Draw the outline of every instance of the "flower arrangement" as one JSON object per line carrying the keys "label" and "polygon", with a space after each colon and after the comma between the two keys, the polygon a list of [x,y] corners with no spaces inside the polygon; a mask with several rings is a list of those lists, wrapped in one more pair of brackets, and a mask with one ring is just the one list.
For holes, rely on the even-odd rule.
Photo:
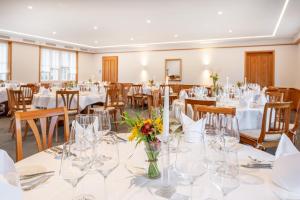
{"label": "flower arrangement", "polygon": [[124,113],[124,114],[123,118],[125,122],[130,128],[131,129],[129,137],[128,136],[129,141],[136,141],[137,145],[142,142],[143,142],[145,146],[145,150],[147,155],[149,164],[148,171],[148,177],[154,179],[160,177],[160,174],[159,169],[157,164],[157,160],[160,150],[161,146],[161,142],[158,137],[158,135],[161,135],[163,131],[163,126],[162,117],[158,115],[154,115],[153,114],[151,118],[143,119],[141,116],[137,115],[138,116],[132,118],[127,114],[129,113]]}
{"label": "flower arrangement", "polygon": [[219,77],[218,73],[212,73],[210,76],[210,77],[212,80],[213,84],[212,88],[213,96],[219,95],[218,94],[221,89],[222,90],[221,86],[219,86],[217,82],[218,82],[219,78]]}
{"label": "flower arrangement", "polygon": [[148,83],[149,86],[153,86],[154,84],[154,80],[149,80]]}

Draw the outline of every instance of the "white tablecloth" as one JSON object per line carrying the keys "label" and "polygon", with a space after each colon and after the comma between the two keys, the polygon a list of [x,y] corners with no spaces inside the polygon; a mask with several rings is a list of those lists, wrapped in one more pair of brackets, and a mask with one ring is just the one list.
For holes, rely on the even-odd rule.
{"label": "white tablecloth", "polygon": [[6,88],[2,87],[0,89],[0,103],[6,102],[8,100],[7,97],[7,93]]}
{"label": "white tablecloth", "polygon": [[[128,158],[134,150],[135,143],[119,143],[120,160],[120,164],[118,168],[114,170],[106,180],[108,195],[108,199],[113,200],[138,200],[142,199],[144,200],[161,199],[163,198],[154,197],[148,185],[154,182],[142,176],[135,175],[129,172],[128,167]],[[59,172],[60,160],[53,158],[53,155],[42,152],[16,163],[17,170],[19,170],[33,166],[42,166],[47,168],[47,170],[56,170],[56,175],[47,181],[47,182],[33,190],[24,193],[24,200],[62,200],[71,199],[71,186],[59,177]],[[240,187],[228,194],[226,199],[235,200],[243,199],[244,200],[280,200],[274,193],[275,186],[271,180],[271,169],[250,169],[240,168]],[[97,197],[95,199],[103,199],[103,177],[95,172],[91,172],[83,179],[82,179],[78,186],[79,193],[89,193]],[[250,162],[249,155],[258,159],[265,160],[274,160],[274,156],[262,151],[253,148],[249,146],[240,145],[240,148],[238,152],[239,162],[241,164],[245,164]],[[209,184],[208,175],[203,175],[195,184],[194,193],[196,193]],[[134,156],[133,157],[136,162],[145,162],[146,156],[143,149],[143,145],[139,145]],[[176,185],[176,194],[189,196],[189,186],[185,185]],[[173,159],[175,154],[174,153],[172,157]]]}
{"label": "white tablecloth", "polygon": [[[100,93],[84,92],[80,92],[79,99],[79,104],[80,110],[82,110],[86,108],[86,106],[99,102],[100,102],[104,103],[105,101],[106,94],[104,93]],[[39,94],[34,94],[32,102],[32,105],[37,108],[55,108],[56,106],[56,98],[55,94],[51,93],[49,95]],[[77,100],[74,95],[72,105],[74,105],[75,106],[77,102],[75,101]],[[63,101],[61,97],[60,96],[59,105],[59,106],[63,106]]]}
{"label": "white tablecloth", "polygon": [[[252,108],[243,107],[239,107],[238,102],[231,101],[233,102],[222,102],[224,103],[217,102],[217,106],[231,106],[236,107],[236,116],[238,120],[239,124],[239,129],[241,130],[254,129],[260,129],[261,127],[262,120],[264,108],[263,106]],[[173,101],[172,109],[173,111],[176,104],[181,106],[182,112],[185,112],[185,105],[184,101],[178,99]],[[187,115],[192,118],[193,118],[193,110],[191,105],[188,105],[187,110]]]}

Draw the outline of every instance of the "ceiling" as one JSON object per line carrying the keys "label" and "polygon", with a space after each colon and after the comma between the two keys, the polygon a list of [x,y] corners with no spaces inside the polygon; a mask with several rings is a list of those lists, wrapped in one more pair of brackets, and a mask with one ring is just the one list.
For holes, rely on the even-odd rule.
{"label": "ceiling", "polygon": [[185,44],[198,42],[214,42],[230,40],[243,40],[267,38],[294,38],[300,30],[300,0],[0,0],[0,34],[16,38],[26,38],[41,42],[49,42],[91,49],[117,48],[122,47],[173,44]]}

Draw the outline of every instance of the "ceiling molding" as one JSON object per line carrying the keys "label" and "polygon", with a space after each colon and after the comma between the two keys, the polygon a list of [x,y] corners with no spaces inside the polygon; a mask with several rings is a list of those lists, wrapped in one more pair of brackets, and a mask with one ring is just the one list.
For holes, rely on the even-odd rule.
{"label": "ceiling molding", "polygon": [[16,39],[16,41],[25,39],[32,40],[37,40],[37,42],[40,45],[44,43],[54,43],[58,46],[63,48],[64,46],[73,47],[79,50],[81,49],[85,49],[89,52],[90,51],[93,53],[101,52],[103,49],[122,48],[126,47],[131,48],[140,48],[152,46],[154,49],[156,45],[178,45],[187,44],[185,45],[197,43],[199,44],[216,43],[235,41],[255,40],[264,39],[271,39],[276,38],[276,35],[279,28],[284,15],[290,1],[291,0],[285,0],[279,16],[277,20],[274,28],[272,33],[264,35],[257,35],[238,37],[214,38],[210,38],[195,40],[173,41],[147,43],[116,45],[98,46],[94,46],[78,43],[72,41],[68,41],[51,38],[38,35],[34,35],[15,31],[10,30],[0,29],[0,34],[5,34],[12,38],[12,41]]}

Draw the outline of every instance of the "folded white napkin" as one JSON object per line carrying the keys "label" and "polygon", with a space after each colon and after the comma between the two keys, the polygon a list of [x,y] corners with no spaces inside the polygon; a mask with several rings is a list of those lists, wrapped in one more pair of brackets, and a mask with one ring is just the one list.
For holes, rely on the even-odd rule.
{"label": "folded white napkin", "polygon": [[78,145],[80,143],[83,137],[85,137],[89,140],[92,140],[94,136],[93,133],[92,129],[93,127],[94,131],[98,131],[98,127],[99,123],[97,118],[93,124],[94,125],[90,125],[85,129],[85,133],[84,130],[84,129],[75,119],[72,123],[73,128],[74,126],[75,136],[75,141]]}
{"label": "folded white napkin", "polygon": [[184,100],[189,97],[188,96],[188,95],[186,91],[185,90],[181,90],[179,94],[179,98],[180,100]]}
{"label": "folded white napkin", "polygon": [[14,164],[12,160],[6,152],[0,149],[0,193],[1,199],[17,200],[22,199],[22,191],[19,185],[19,181],[16,170]]}
{"label": "folded white napkin", "polygon": [[299,169],[300,163],[300,153],[293,144],[287,136],[283,134],[282,136],[276,152],[276,159],[273,166],[272,174],[272,178],[273,182],[277,184],[279,186],[290,192],[295,193],[300,195],[300,167]]}
{"label": "folded white napkin", "polygon": [[197,121],[195,121],[183,113],[181,113],[182,117],[182,121],[184,136],[186,141],[192,142],[196,140],[197,140],[202,137],[202,133],[203,119],[201,119]]}
{"label": "folded white napkin", "polygon": [[265,92],[267,88],[265,88],[267,87],[263,88],[259,95],[258,99],[257,100],[257,104],[263,106],[267,103],[267,99],[265,93]]}

